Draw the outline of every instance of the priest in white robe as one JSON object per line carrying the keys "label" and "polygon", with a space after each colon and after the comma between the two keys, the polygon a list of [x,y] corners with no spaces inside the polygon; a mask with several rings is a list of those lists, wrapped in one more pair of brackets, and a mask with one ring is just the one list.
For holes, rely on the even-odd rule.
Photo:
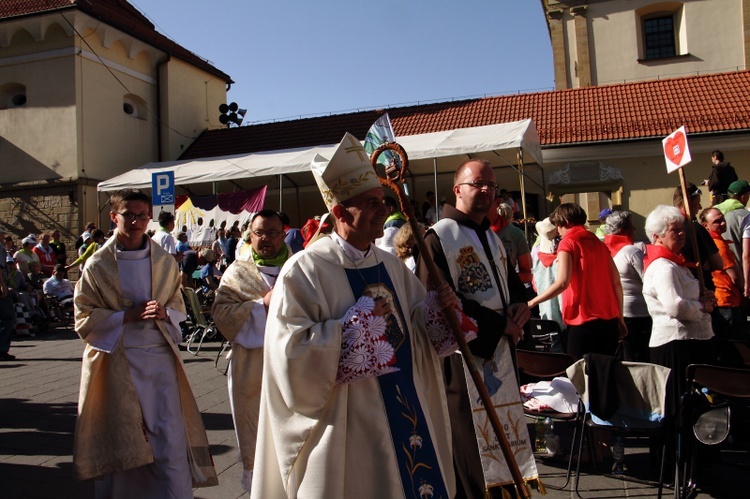
{"label": "priest in white robe", "polygon": [[[324,199],[336,222],[335,233],[320,239],[292,257],[282,269],[273,292],[266,327],[260,415],[252,493],[252,498],[372,498],[453,497],[455,491],[449,424],[439,358],[457,349],[439,305],[456,306],[457,298],[447,285],[428,295],[422,285],[398,258],[375,247],[372,241],[381,236],[386,215],[382,189],[360,141],[347,133],[330,160],[317,155],[311,167]],[[475,331],[475,324],[467,322],[467,330]]]}
{"label": "priest in white robe", "polygon": [[231,409],[243,467],[242,486],[249,493],[253,473],[261,389],[263,358],[263,349],[267,312],[273,288],[282,266],[292,252],[284,241],[284,225],[279,214],[272,210],[263,210],[253,215],[248,232],[250,243],[248,250],[242,253],[227,269],[218,288],[212,310],[212,316],[221,333],[232,344],[228,374],[228,383]]}
{"label": "priest in white robe", "polygon": [[76,330],[86,344],[83,359],[81,386],[73,454],[75,472],[79,479],[96,478],[95,489],[97,497],[132,498],[192,497],[192,487],[210,486],[218,483],[201,417],[184,370],[177,345],[181,338],[179,323],[186,318],[184,304],[180,294],[180,278],[174,258],[144,235],[150,217],[150,197],[135,190],[122,190],[111,196],[111,220],[118,225],[115,235],[89,260],[77,285],[74,299]]}

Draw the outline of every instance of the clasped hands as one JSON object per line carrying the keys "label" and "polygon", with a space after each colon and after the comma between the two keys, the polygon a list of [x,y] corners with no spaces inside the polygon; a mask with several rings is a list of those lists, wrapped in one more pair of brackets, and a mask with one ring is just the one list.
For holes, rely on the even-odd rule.
{"label": "clasped hands", "polygon": [[124,322],[128,323],[133,322],[149,320],[163,320],[167,318],[167,308],[155,300],[150,300],[152,301],[145,302],[131,309],[125,310],[125,315]]}
{"label": "clasped hands", "polygon": [[507,321],[504,333],[516,344],[522,340],[524,335],[523,327],[530,318],[530,310],[526,303],[515,303],[508,306],[506,312],[506,317]]}

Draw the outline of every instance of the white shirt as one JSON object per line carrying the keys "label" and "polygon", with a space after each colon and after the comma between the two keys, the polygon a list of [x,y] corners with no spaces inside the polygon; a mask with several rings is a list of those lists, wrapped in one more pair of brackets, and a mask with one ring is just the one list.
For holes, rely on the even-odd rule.
{"label": "white shirt", "polygon": [[700,285],[687,268],[679,265],[665,258],[659,258],[651,263],[644,273],[643,294],[650,314],[653,320],[652,332],[649,347],[658,347],[676,340],[706,340],[713,337],[710,315],[701,311],[700,292]]}
{"label": "white shirt", "polygon": [[170,254],[176,254],[176,244],[173,237],[166,231],[162,229],[158,229],[151,239],[155,242]]}

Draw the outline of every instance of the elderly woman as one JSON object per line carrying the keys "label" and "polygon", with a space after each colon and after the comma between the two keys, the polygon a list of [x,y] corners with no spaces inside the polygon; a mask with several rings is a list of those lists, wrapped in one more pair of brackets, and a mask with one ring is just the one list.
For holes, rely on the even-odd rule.
{"label": "elderly woman", "polygon": [[629,348],[626,348],[626,360],[633,360],[643,362],[649,362],[649,350],[648,346],[652,327],[652,321],[642,292],[643,284],[643,264],[644,254],[642,250],[634,244],[635,229],[632,218],[632,214],[628,211],[614,211],[605,218],[605,232],[604,243],[608,248],[619,273],[623,291],[623,310],[624,320],[628,330],[628,335],[624,340]]}
{"label": "elderly woman", "polygon": [[699,284],[686,265],[686,261],[680,252],[686,241],[684,227],[685,219],[679,209],[660,204],[648,215],[645,225],[646,233],[652,243],[647,247],[644,265],[643,294],[650,314],[654,322],[650,340],[651,362],[671,368],[673,372],[673,394],[676,402],[685,389],[686,366],[692,363],[710,363],[713,359],[713,342],[708,342],[713,336],[710,313],[714,309],[713,292],[702,291]]}
{"label": "elderly woman", "polygon": [[563,293],[562,317],[568,328],[568,353],[579,359],[586,353],[596,353],[614,355],[620,338],[628,333],[622,317],[622,288],[618,271],[606,246],[593,234],[584,227],[587,220],[586,212],[578,205],[573,203],[564,203],[555,209],[548,219],[557,227],[562,239],[558,247],[558,273],[554,283],[527,304],[531,308]]}

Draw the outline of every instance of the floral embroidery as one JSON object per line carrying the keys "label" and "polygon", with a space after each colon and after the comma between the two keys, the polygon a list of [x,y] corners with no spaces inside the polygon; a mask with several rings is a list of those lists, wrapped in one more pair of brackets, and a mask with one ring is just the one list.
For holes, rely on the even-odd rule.
{"label": "floral embroidery", "polygon": [[[435,348],[439,357],[444,357],[454,352],[458,349],[458,345],[454,336],[450,325],[438,301],[436,291],[431,291],[427,293],[424,302],[424,309],[425,323],[429,339]],[[474,320],[463,313],[459,301],[459,308],[453,309],[461,325],[461,329],[464,333],[467,342],[477,338],[478,326]]]}
{"label": "floral embroidery", "polygon": [[[396,386],[397,396],[397,400],[403,407],[401,414],[407,419],[412,426],[411,436],[409,438],[409,445],[403,444],[402,449],[406,458],[406,470],[412,481],[412,486],[415,486],[415,478],[420,468],[431,469],[433,468],[427,464],[419,460],[417,454],[422,448],[423,437],[419,435],[418,426],[420,424],[418,412],[403,396],[401,392],[400,387]],[[425,478],[421,478],[419,489],[420,497],[424,498],[433,496],[434,487],[425,480]]]}
{"label": "floral embroidery", "polygon": [[345,314],[341,321],[342,329],[342,348],[336,380],[336,385],[348,383],[398,371],[393,365],[396,359],[393,347],[385,338],[386,326],[386,320],[382,317],[371,314],[376,304],[373,299],[363,295]]}
{"label": "floral embroidery", "polygon": [[471,294],[481,291],[485,291],[492,288],[490,276],[485,266],[480,260],[473,246],[469,245],[460,249],[457,259],[457,263],[460,270],[460,274],[458,280],[458,288],[460,292]]}

